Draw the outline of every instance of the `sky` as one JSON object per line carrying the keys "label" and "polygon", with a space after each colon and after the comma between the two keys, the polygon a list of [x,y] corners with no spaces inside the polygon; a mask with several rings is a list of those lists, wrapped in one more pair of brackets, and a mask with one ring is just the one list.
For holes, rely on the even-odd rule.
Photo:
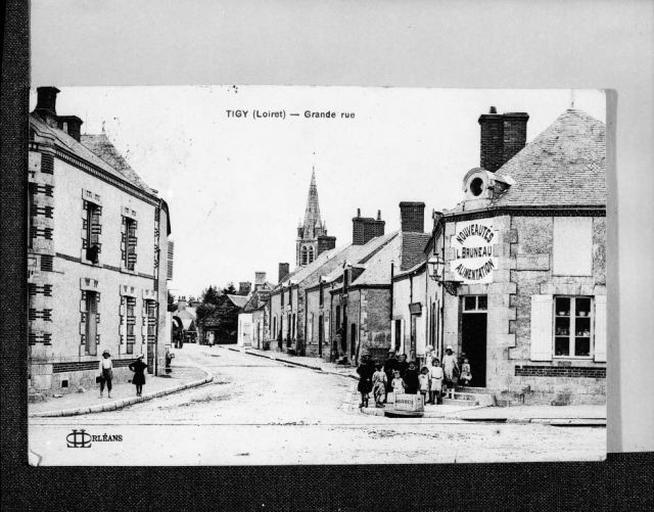
{"label": "sky", "polygon": [[[197,296],[209,285],[225,286],[228,282],[253,281],[255,271],[265,271],[270,282],[276,282],[279,261],[295,265],[296,228],[304,213],[311,173],[315,167],[321,213],[330,234],[337,237],[337,247],[351,242],[351,220],[359,207],[363,216],[375,216],[380,209],[388,232],[399,229],[399,201],[425,201],[425,229],[431,230],[431,211],[453,208],[462,198],[462,178],[469,169],[479,166],[479,116],[495,105],[498,112],[526,111],[530,116],[527,132],[528,143],[571,105],[605,121],[605,95],[600,90],[504,90],[365,87],[256,86],[134,86],[130,87],[62,87],[56,103],[58,115],[77,115],[84,120],[83,134],[104,131],[138,174],[169,203],[175,248],[174,279],[169,286],[175,295]],[[285,112],[285,118],[252,118],[255,112]],[[335,112],[336,118],[306,118],[304,112]],[[247,118],[228,113],[235,110],[248,111]]]}

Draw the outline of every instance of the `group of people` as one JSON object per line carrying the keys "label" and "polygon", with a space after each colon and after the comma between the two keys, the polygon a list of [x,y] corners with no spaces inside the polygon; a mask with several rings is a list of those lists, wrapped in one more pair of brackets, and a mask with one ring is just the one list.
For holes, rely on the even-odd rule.
{"label": "group of people", "polygon": [[[99,365],[100,376],[98,378],[100,386],[100,398],[102,398],[106,386],[107,392],[108,398],[111,398],[112,383],[113,377],[113,364],[109,350],[105,350],[102,355]],[[142,396],[142,390],[145,383],[145,370],[148,366],[143,360],[144,356],[140,353],[135,361],[129,364],[129,369],[134,372],[132,383],[136,388],[136,396]]]}
{"label": "group of people", "polygon": [[425,364],[419,369],[415,361],[408,361],[405,354],[396,355],[395,351],[391,350],[384,364],[380,363],[374,363],[368,354],[363,356],[357,370],[359,376],[358,391],[361,396],[360,408],[368,406],[370,393],[372,393],[376,407],[383,407],[387,401],[389,393],[402,394],[420,394],[423,398],[423,403],[437,404],[442,402],[442,396],[447,388],[454,388],[457,384],[468,385],[472,379],[471,369],[469,361],[466,357],[462,357],[460,361],[455,357],[452,347],[447,345],[442,362],[436,355],[432,347],[427,347],[425,358]]}

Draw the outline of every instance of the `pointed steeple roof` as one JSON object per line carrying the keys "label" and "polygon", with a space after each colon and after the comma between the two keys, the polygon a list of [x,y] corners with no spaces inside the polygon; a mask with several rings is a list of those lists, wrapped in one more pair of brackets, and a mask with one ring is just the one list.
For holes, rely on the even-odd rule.
{"label": "pointed steeple roof", "polygon": [[304,229],[305,237],[309,234],[309,236],[313,236],[314,227],[322,225],[319,204],[315,175],[315,168],[312,168],[312,173],[306,205],[303,225]]}

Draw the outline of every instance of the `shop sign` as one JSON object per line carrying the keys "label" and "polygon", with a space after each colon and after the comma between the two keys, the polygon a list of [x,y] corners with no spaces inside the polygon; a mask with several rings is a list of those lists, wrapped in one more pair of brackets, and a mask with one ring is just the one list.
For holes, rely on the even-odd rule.
{"label": "shop sign", "polygon": [[410,314],[413,315],[421,315],[422,311],[422,305],[419,301],[414,303],[410,303],[409,306]]}
{"label": "shop sign", "polygon": [[490,283],[493,279],[493,271],[497,266],[497,259],[495,255],[496,241],[497,237],[491,221],[477,220],[467,222],[457,223],[456,231],[451,240],[451,245],[454,251],[454,256],[450,263],[450,268],[457,278],[465,283]]}

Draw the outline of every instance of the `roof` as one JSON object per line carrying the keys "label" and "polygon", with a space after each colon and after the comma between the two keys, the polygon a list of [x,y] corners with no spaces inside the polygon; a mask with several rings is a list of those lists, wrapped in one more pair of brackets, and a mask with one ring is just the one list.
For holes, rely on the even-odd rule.
{"label": "roof", "polygon": [[431,235],[427,233],[411,232],[402,232],[402,245],[400,271],[407,270],[421,263],[425,260],[424,250],[428,243]]}
{"label": "roof", "polygon": [[92,151],[124,176],[131,182],[139,187],[152,193],[158,192],[148,186],[129,165],[125,159],[111,142],[105,133],[99,134],[81,134],[81,143]]}
{"label": "roof", "polygon": [[[336,263],[327,271],[320,274],[325,277],[325,281],[330,282],[334,281],[341,277],[343,272],[342,266],[346,263],[353,265],[363,263],[369,259],[378,252],[396,237],[398,233],[397,231],[388,234],[373,238],[367,243],[363,245],[356,245],[352,244],[339,254]],[[318,278],[314,284],[317,284]]]}
{"label": "roof", "polygon": [[[83,143],[78,141],[67,133],[60,129],[49,125],[33,112],[30,116],[30,123],[35,130],[40,133],[46,133],[54,137],[56,145],[97,167],[115,177],[127,182],[145,192],[155,196],[158,192],[146,185],[119,153],[104,134],[98,136],[82,135]],[[91,138],[99,137],[94,142],[90,142]],[[104,140],[99,138],[103,136]]]}
{"label": "roof", "polygon": [[558,117],[552,124],[499,169],[495,174],[502,177],[510,176],[516,182],[492,202],[492,206],[555,206],[606,205],[607,200],[606,177],[606,155],[605,124],[580,110],[569,109]]}
{"label": "roof", "polygon": [[240,308],[244,308],[248,301],[250,297],[249,295],[244,295],[226,294],[226,295],[231,301],[234,305]]}

